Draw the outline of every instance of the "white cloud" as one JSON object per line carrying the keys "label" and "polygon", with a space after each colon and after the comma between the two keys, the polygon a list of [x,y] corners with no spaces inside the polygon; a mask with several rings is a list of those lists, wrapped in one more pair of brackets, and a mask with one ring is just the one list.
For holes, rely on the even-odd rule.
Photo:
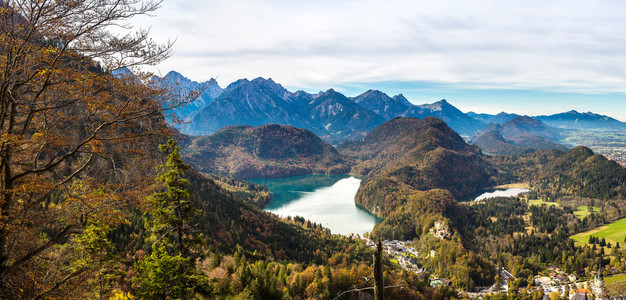
{"label": "white cloud", "polygon": [[177,37],[173,56],[159,67],[163,74],[173,68],[197,81],[219,76],[220,83],[227,83],[242,77],[270,76],[287,86],[328,87],[354,82],[401,81],[429,81],[487,88],[522,88],[595,93],[626,92],[626,19],[622,16],[626,3],[615,1],[407,1],[400,0],[368,1],[218,0],[193,1],[189,0],[168,0],[156,14],[156,18],[142,18],[138,23],[151,26],[154,38],[162,41]]}

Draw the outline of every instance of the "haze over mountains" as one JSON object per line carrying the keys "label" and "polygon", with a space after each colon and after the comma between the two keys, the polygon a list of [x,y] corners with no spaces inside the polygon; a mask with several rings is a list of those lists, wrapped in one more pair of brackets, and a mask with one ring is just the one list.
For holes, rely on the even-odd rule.
{"label": "haze over mountains", "polygon": [[[332,89],[314,94],[301,91],[291,92],[271,79],[257,78],[253,80],[241,79],[230,84],[223,90],[214,79],[201,83],[190,80],[175,71],[170,71],[164,78],[155,78],[156,82],[160,81],[180,89],[181,93],[192,91],[201,91],[200,96],[188,105],[175,111],[176,115],[187,123],[179,127],[182,133],[194,135],[204,135],[211,134],[226,126],[235,125],[244,125],[257,126],[268,124],[279,124],[308,129],[327,142],[338,143],[349,140],[359,140],[364,137],[377,126],[396,117],[416,117],[421,119],[430,116],[439,118],[461,135],[467,138],[498,129],[505,139],[533,138],[535,143],[544,141],[558,142],[559,130],[626,130],[626,124],[610,117],[589,112],[583,113],[573,111],[552,115],[532,117],[502,112],[495,115],[471,112],[464,113],[444,99],[430,104],[414,105],[401,94],[390,96],[378,90],[369,90],[360,95],[350,98]],[[501,129],[493,126],[506,124],[514,119],[519,119]],[[550,146],[549,142],[539,148]]]}
{"label": "haze over mountains", "polygon": [[[494,123],[491,123],[472,138],[471,144],[479,146],[485,153],[494,154],[515,155],[527,153],[540,149],[552,149],[567,150],[567,147],[558,143],[562,130],[548,126],[540,120],[526,116],[522,116],[510,114],[501,113],[490,118]],[[505,120],[510,119],[502,124],[494,122]]]}

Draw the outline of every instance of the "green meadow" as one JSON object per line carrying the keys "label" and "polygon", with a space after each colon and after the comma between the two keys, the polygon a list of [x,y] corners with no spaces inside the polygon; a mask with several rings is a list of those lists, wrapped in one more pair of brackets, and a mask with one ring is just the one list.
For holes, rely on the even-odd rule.
{"label": "green meadow", "polygon": [[529,205],[538,206],[544,205],[549,206],[554,206],[559,207],[559,204],[556,202],[549,202],[545,201],[540,198],[540,199],[527,200]]}
{"label": "green meadow", "polygon": [[[579,206],[575,212],[574,210],[574,215],[575,215],[580,219],[582,219],[586,217],[591,214],[589,211],[588,206]],[[593,211],[594,212],[598,212],[600,208],[596,207],[592,207]]]}
{"label": "green meadow", "polygon": [[601,238],[605,238],[606,242],[610,242],[613,246],[618,242],[625,246],[624,239],[626,236],[626,218],[623,218],[616,221],[607,225],[601,226],[586,232],[579,233],[570,237],[578,244],[583,245],[587,244],[591,235]]}
{"label": "green meadow", "polygon": [[618,274],[620,275],[616,275],[607,277],[604,278],[604,281],[607,286],[612,285],[619,282],[623,282],[626,281],[626,274]]}

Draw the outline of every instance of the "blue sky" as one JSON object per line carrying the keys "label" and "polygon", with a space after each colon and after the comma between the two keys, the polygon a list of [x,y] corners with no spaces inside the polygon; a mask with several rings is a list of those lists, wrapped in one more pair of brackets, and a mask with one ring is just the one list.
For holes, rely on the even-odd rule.
{"label": "blue sky", "polygon": [[622,16],[626,8],[626,2],[578,0],[560,1],[493,1],[337,0],[166,0],[153,17],[133,20],[134,25],[151,28],[152,37],[158,41],[176,40],[171,59],[150,70],[163,75],[173,69],[192,79],[200,81],[216,77],[222,87],[239,78],[269,77],[291,89],[303,89],[311,92],[333,88],[353,97],[368,89],[379,89],[391,95],[402,93],[414,104],[430,103],[445,98],[462,110],[495,113],[503,111],[535,115],[573,110],[601,112],[626,122],[626,19]]}

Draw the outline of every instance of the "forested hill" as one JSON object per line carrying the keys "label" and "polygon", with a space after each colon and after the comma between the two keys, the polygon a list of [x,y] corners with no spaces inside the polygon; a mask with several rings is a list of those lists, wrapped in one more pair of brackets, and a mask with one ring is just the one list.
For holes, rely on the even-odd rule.
{"label": "forested hill", "polygon": [[626,169],[615,162],[608,159],[601,155],[594,154],[592,150],[583,146],[578,146],[566,152],[558,150],[539,150],[533,153],[514,157],[505,157],[501,156],[490,158],[503,174],[509,177],[502,180],[509,181],[525,181],[530,182],[533,189],[539,192],[554,196],[563,195],[572,195],[603,199],[617,198],[626,199]]}
{"label": "forested hill", "polygon": [[459,197],[476,192],[489,184],[492,170],[477,147],[466,144],[461,137],[438,118],[427,117],[421,120],[416,118],[399,118],[393,119],[378,127],[361,141],[356,143],[344,144],[339,150],[361,161],[351,170],[355,173],[368,176],[362,184],[362,188],[376,178],[386,178],[406,184],[418,190],[428,190],[438,188],[449,190],[455,197]]}
{"label": "forested hill", "polygon": [[342,156],[331,146],[309,131],[285,125],[274,125],[254,126],[231,126],[224,128],[209,136],[197,137],[183,149],[183,156],[187,162],[201,171],[229,176],[238,179],[282,177],[314,173],[347,173],[349,168]]}
{"label": "forested hill", "polygon": [[[491,184],[491,177],[495,170],[490,165],[477,147],[466,144],[461,137],[438,118],[428,117],[421,120],[416,118],[395,118],[381,125],[360,142],[343,144],[339,150],[359,161],[352,171],[365,175],[354,201],[386,220],[376,225],[371,234],[373,238],[410,240],[417,238],[433,250],[436,256],[426,261],[429,269],[436,269],[439,276],[454,278],[456,285],[471,289],[476,285],[488,285],[492,283],[493,264],[464,246],[463,241],[466,238],[459,235],[450,216],[463,215],[455,199],[477,191]],[[448,229],[445,238],[439,239],[430,234],[436,223]],[[455,253],[466,255],[464,259],[451,258]]]}

